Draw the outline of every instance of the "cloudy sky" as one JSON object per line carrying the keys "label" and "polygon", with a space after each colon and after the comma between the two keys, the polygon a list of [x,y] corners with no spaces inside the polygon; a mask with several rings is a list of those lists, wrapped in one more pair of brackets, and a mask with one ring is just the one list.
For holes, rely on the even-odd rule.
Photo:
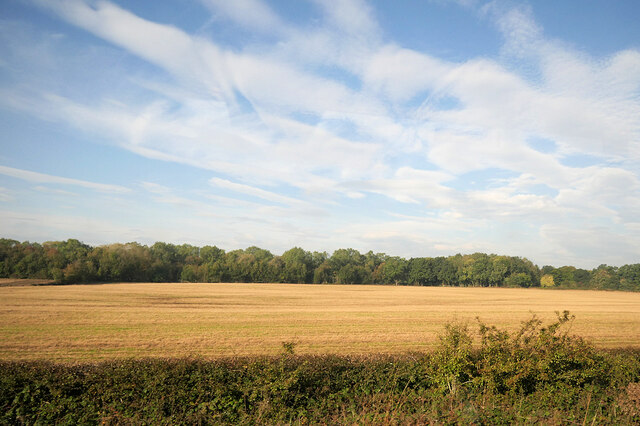
{"label": "cloudy sky", "polygon": [[227,250],[257,245],[278,254],[294,246],[327,251],[348,247],[409,257],[481,252],[525,256],[540,265],[591,267],[640,262],[640,4],[637,0],[565,0],[541,2],[465,0],[165,0],[161,1],[5,0],[0,4],[0,237],[43,242],[75,237],[92,245],[127,241],[214,244]]}

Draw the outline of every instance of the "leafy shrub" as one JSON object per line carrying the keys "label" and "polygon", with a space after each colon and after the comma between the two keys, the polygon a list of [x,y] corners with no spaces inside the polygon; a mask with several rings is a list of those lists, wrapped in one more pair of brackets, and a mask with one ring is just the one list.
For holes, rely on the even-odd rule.
{"label": "leafy shrub", "polygon": [[439,348],[435,353],[431,363],[432,367],[431,376],[438,388],[446,392],[454,394],[456,393],[460,385],[466,384],[477,374],[476,367],[473,361],[473,339],[468,329],[468,325],[464,323],[454,322],[445,325],[445,332],[439,336],[440,343]]}
{"label": "leafy shrub", "polygon": [[545,327],[539,319],[535,316],[524,323],[518,332],[512,334],[480,323],[481,347],[477,366],[478,374],[477,384],[496,393],[530,394],[537,390],[546,389],[551,392],[568,387],[581,389],[591,385],[605,387],[609,385],[611,366],[602,354],[598,353],[592,346],[579,337],[569,335],[567,325],[575,318],[565,311],[561,314],[557,313],[557,321]]}

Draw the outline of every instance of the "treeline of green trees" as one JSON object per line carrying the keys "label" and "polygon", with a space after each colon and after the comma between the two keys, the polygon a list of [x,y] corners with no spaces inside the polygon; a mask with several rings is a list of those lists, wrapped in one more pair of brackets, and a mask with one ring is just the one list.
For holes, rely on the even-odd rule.
{"label": "treeline of green trees", "polygon": [[0,238],[0,277],[51,279],[61,283],[104,282],[258,282],[360,284],[385,284],[431,286],[445,285],[450,286],[547,287],[640,290],[640,264],[626,265],[619,268],[603,265],[591,271],[568,266],[557,268],[545,266],[541,269],[526,258],[479,253],[441,257],[422,257],[407,259],[370,251],[364,254],[354,249],[338,249],[331,255],[325,252],[311,252],[295,247],[278,256],[256,246],[227,252],[215,246],[198,247],[187,244],[177,245],[158,242],[150,246],[135,243],[113,244],[93,247],[74,239],[39,244]]}

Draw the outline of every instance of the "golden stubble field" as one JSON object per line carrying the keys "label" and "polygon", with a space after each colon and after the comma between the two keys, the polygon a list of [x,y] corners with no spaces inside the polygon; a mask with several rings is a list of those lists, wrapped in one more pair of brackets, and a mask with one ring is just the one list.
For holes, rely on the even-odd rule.
{"label": "golden stubble field", "polygon": [[485,323],[515,329],[534,313],[547,322],[555,319],[554,311],[568,310],[577,316],[570,332],[589,339],[599,347],[640,347],[640,293],[525,289],[265,284],[192,284],[180,283],[158,284],[126,284],[14,287],[0,287],[0,360],[25,360],[42,359],[69,362],[138,357],[176,357],[195,356],[207,358],[253,355],[276,354],[282,352],[282,342],[296,342],[296,353],[330,353],[347,354],[392,353],[428,350],[434,346],[445,323],[454,320],[469,321],[472,329],[476,330],[475,317],[479,316]]}

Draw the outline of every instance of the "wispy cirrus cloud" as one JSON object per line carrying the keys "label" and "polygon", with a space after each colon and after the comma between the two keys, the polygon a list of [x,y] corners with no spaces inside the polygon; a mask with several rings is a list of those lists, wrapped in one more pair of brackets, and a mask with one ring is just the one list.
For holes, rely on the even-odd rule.
{"label": "wispy cirrus cloud", "polygon": [[239,0],[231,2],[223,0],[201,0],[202,4],[206,6],[214,15],[218,14],[237,23],[247,27],[253,30],[257,30],[268,33],[285,33],[289,31],[288,25],[284,23],[276,13],[265,3],[259,0]]}
{"label": "wispy cirrus cloud", "polygon": [[122,186],[109,184],[104,184],[69,178],[56,176],[30,171],[4,166],[0,166],[0,174],[27,181],[37,183],[77,186],[102,192],[111,193],[125,193],[130,192],[130,189]]}
{"label": "wispy cirrus cloud", "polygon": [[0,188],[0,201],[5,202],[7,202],[13,199],[13,196],[12,198],[11,193],[7,188],[1,187]]}

